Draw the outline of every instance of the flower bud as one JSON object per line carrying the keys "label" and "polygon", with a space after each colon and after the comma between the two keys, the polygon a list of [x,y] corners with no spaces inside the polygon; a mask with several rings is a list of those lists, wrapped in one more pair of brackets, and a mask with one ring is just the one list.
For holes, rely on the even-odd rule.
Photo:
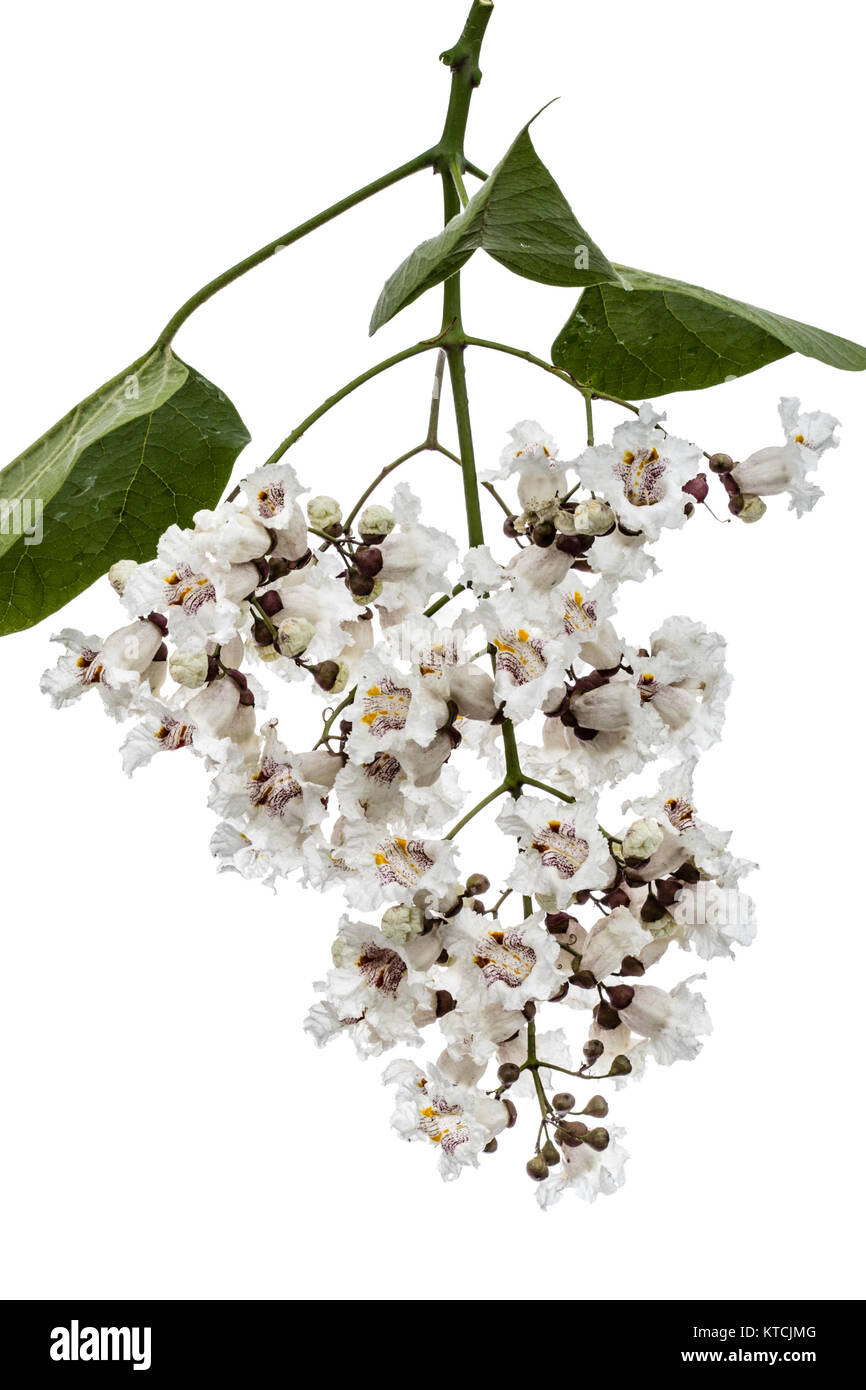
{"label": "flower bud", "polygon": [[325,495],[319,495],[309,500],[306,510],[310,524],[320,530],[326,530],[331,527],[340,525],[342,518],[342,511],[339,503],[332,497]]}
{"label": "flower bud", "polygon": [[604,1044],[598,1039],[593,1038],[588,1040],[584,1045],[582,1050],[587,1063],[591,1065],[601,1057],[604,1051]]}
{"label": "flower bud", "polygon": [[284,601],[280,594],[275,590],[269,590],[258,598],[257,602],[260,607],[268,617],[273,617],[284,607]]}
{"label": "flower bud", "polygon": [[128,581],[138,567],[135,561],[122,559],[113,564],[108,573],[109,582],[115,591],[122,596]]}
{"label": "flower bud", "polygon": [[396,944],[403,945],[413,937],[422,933],[424,926],[423,913],[419,907],[412,905],[399,905],[388,908],[382,917],[381,930],[384,936]]}
{"label": "flower bud", "polygon": [[498,1069],[497,1075],[501,1084],[505,1086],[511,1086],[519,1079],[520,1073],[520,1069],[518,1065],[512,1062],[504,1062]]}
{"label": "flower bud", "polygon": [[549,1176],[549,1167],[544,1157],[539,1153],[526,1163],[526,1171],[531,1178],[536,1181],[542,1181]]}
{"label": "flower bud", "polygon": [[642,976],[645,972],[645,967],[641,961],[636,957],[630,955],[623,958],[620,969],[620,973],[625,976],[633,976],[637,977]]}
{"label": "flower bud", "polygon": [[506,1128],[513,1128],[517,1121],[517,1109],[513,1102],[506,1098],[502,1098],[501,1103],[505,1107],[508,1118],[507,1117]]}
{"label": "flower bud", "polygon": [[624,1055],[621,1054],[614,1057],[610,1065],[609,1074],[613,1077],[627,1075],[632,1071],[632,1066],[630,1060]]}
{"label": "flower bud", "polygon": [[575,1098],[573,1094],[566,1092],[555,1093],[552,1099],[552,1104],[554,1109],[561,1112],[568,1112],[574,1109],[575,1102]]}
{"label": "flower bud", "polygon": [[629,985],[615,985],[607,989],[608,1000],[613,1008],[618,1011],[628,1008],[634,999],[634,988]]}
{"label": "flower bud", "polygon": [[581,1113],[596,1118],[604,1118],[608,1113],[608,1104],[604,1097],[600,1095],[596,1095],[591,1098]]}
{"label": "flower bud", "polygon": [[486,1144],[482,1152],[487,1154],[491,1154],[497,1151],[498,1147],[498,1140],[494,1137]]}
{"label": "flower bud", "polygon": [[[316,630],[313,624],[304,618],[292,617],[283,622],[278,629],[276,646],[283,656],[293,658],[304,652],[314,638]],[[325,686],[326,690],[333,687]]]}
{"label": "flower bud", "polygon": [[728,454],[722,453],[714,453],[709,460],[709,468],[715,473],[721,474],[729,472],[734,466],[734,461]]}
{"label": "flower bud", "polygon": [[574,530],[579,534],[594,536],[604,535],[611,531],[615,524],[615,515],[608,503],[600,499],[591,499],[577,504],[573,514]]}
{"label": "flower bud", "polygon": [[359,533],[366,544],[377,544],[387,536],[394,528],[396,520],[392,512],[384,506],[373,505],[366,508],[361,514],[358,525]]}
{"label": "flower bud", "polygon": [[664,830],[659,822],[651,818],[642,818],[633,822],[622,841],[623,856],[627,862],[639,863],[648,860],[660,847],[664,839]]}
{"label": "flower bud", "polygon": [[350,575],[347,583],[355,603],[361,607],[366,607],[370,602],[374,602],[380,595],[383,589],[383,583],[379,578],[369,579],[356,573]]}
{"label": "flower bud", "polygon": [[436,991],[436,1017],[441,1018],[456,1008],[456,1002],[453,997],[448,991],[442,990]]}
{"label": "flower bud", "polygon": [[682,486],[682,491],[695,499],[698,503],[703,503],[708,495],[709,489],[707,478],[705,473],[699,473],[697,476]]}
{"label": "flower bud", "polygon": [[316,683],[319,687],[327,692],[332,692],[339,676],[339,666],[337,662],[332,660],[325,660],[310,668]]}
{"label": "flower bud", "polygon": [[595,988],[596,984],[596,979],[592,972],[588,970],[577,970],[569,978],[571,983],[577,987],[584,990],[589,990]]}
{"label": "flower bud", "polygon": [[381,550],[372,546],[362,546],[357,549],[354,556],[354,562],[357,569],[362,576],[372,579],[378,574],[382,567],[383,559]]}
{"label": "flower bud", "polygon": [[745,523],[749,524],[759,521],[767,511],[766,505],[758,495],[741,494],[732,498],[729,503],[729,510],[732,514]]}
{"label": "flower bud", "polygon": [[482,895],[489,891],[490,887],[490,881],[484,874],[471,874],[466,881],[466,893],[473,897]]}
{"label": "flower bud", "polygon": [[171,677],[177,684],[190,689],[196,689],[205,684],[208,674],[209,657],[206,651],[192,652],[183,652],[177,651],[172,654],[169,664],[169,672]]}
{"label": "flower bud", "polygon": [[547,1140],[541,1150],[541,1156],[550,1167],[554,1166],[560,1163],[561,1159],[560,1154],[555,1144],[552,1140]]}
{"label": "flower bud", "polygon": [[605,1002],[601,1002],[594,1010],[594,1014],[596,1022],[601,1029],[608,1030],[616,1029],[620,1023],[619,1015],[614,1008]]}
{"label": "flower bud", "polygon": [[607,1130],[602,1127],[598,1127],[589,1131],[583,1141],[598,1152],[604,1151],[608,1146],[610,1142],[610,1136]]}
{"label": "flower bud", "polygon": [[588,1127],[580,1121],[568,1121],[564,1120],[557,1123],[556,1136],[558,1142],[566,1148],[577,1148],[583,1141],[588,1132]]}
{"label": "flower bud", "polygon": [[541,521],[532,528],[532,539],[533,543],[541,548],[546,548],[552,545],[556,538],[557,534],[555,524],[551,521]]}

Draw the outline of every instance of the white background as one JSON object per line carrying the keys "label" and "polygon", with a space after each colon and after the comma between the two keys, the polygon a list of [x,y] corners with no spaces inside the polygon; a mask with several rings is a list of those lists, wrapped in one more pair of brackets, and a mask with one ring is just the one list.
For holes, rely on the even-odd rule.
{"label": "white background", "polygon": [[[793,356],[728,387],[664,400],[674,432],[738,456],[778,440],[777,397],[790,393],[843,419],[843,447],[824,459],[825,500],[801,523],[776,499],[760,526],[716,525],[705,512],[660,547],[663,574],[640,592],[641,637],[670,612],[686,612],[728,633],[735,683],[724,742],[702,764],[702,814],[735,830],[735,849],[758,859],[759,940],[736,964],[714,963],[706,988],[716,1028],[697,1064],[652,1069],[641,1087],[615,1097],[632,1156],[627,1185],[615,1198],[539,1213],[523,1169],[529,1139],[525,1120],[480,1171],[442,1185],[427,1152],[393,1137],[377,1062],[363,1066],[340,1044],[318,1053],[301,1030],[313,980],[325,970],[339,903],[287,887],[277,896],[212,868],[203,770],[190,759],[163,759],[130,784],[119,771],[117,735],[92,700],[53,714],[36,687],[58,625],[105,631],[121,619],[104,584],[37,629],[0,643],[3,728],[0,1235],[5,1296],[442,1298],[535,1297],[857,1297],[862,1286],[861,900],[863,379]],[[2,83],[4,142],[2,456],[12,458],[66,410],[146,348],[175,307],[210,276],[437,137],[449,80],[436,58],[461,29],[467,0],[237,4],[155,0],[142,7],[41,2],[8,11]],[[695,281],[862,340],[862,39],[855,8],[845,3],[620,4],[603,10],[563,0],[499,1],[488,34],[466,153],[489,169],[526,119],[554,95],[562,98],[535,127],[536,143],[590,233],[611,258]],[[229,392],[254,436],[242,465],[256,464],[319,400],[370,362],[438,328],[438,295],[421,300],[368,344],[365,324],[383,278],[440,219],[438,186],[424,175],[333,224],[225,291],[181,331],[178,351]],[[410,363],[340,408],[295,450],[298,471],[351,502],[377,468],[421,437],[431,362]],[[540,417],[570,457],[581,448],[581,400],[528,366],[474,355],[469,362],[479,453],[489,467],[515,418]],[[479,254],[464,279],[468,328],[546,353],[575,295],[522,282]],[[412,476],[440,497],[456,480],[432,455]],[[619,417],[599,410],[601,437]]]}

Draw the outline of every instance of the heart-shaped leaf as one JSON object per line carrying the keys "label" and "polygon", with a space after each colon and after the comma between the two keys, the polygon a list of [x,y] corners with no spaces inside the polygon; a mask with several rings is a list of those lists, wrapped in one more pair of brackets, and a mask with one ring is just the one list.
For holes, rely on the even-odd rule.
{"label": "heart-shaped leaf", "polygon": [[415,299],[459,270],[477,249],[482,248],[514,273],[546,284],[560,286],[585,286],[603,282],[619,283],[618,273],[577,221],[565,197],[534,149],[529,133],[530,122],[521,131],[506,154],[465,207],[438,235],[420,244],[386,282],[376,305],[370,327],[371,334]]}
{"label": "heart-shaped leaf", "polygon": [[753,371],[795,351],[844,370],[866,369],[866,348],[819,329],[693,285],[618,265],[624,286],[598,285],[587,289],[552,347],[551,360],[584,383],[620,397],[639,398],[708,387]]}
{"label": "heart-shaped leaf", "polygon": [[0,474],[0,636],[26,628],[57,610],[106,571],[119,557],[142,561],[153,557],[159,537],[171,523],[187,526],[196,510],[217,503],[239,453],[250,437],[234,406],[217,388],[164,347],[155,349],[75,408]]}

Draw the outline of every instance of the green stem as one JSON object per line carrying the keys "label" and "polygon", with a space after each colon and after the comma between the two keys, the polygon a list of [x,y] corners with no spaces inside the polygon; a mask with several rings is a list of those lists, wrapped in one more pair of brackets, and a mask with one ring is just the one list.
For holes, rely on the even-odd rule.
{"label": "green stem", "polygon": [[546,792],[568,803],[574,803],[575,799],[574,797],[552,786],[520,773],[520,784],[531,786]]}
{"label": "green stem", "polygon": [[348,532],[354,519],[368,499],[389,474],[404,463],[427,449],[427,444],[421,444],[407,451],[391,463],[383,468],[368,486],[349,513],[345,520],[344,527]]}
{"label": "green stem", "polygon": [[451,592],[442,596],[424,611],[424,616],[431,617],[455,597],[464,591],[466,587],[462,584],[457,584]]}
{"label": "green stem", "polygon": [[315,746],[317,748],[322,744],[327,742],[331,728],[338,715],[353,702],[357,691],[357,685],[349,692],[343,700],[333,711],[324,724],[323,731]]}
{"label": "green stem", "polygon": [[160,347],[168,344],[193,312],[226,286],[277,253],[360,203],[415,173],[434,164],[436,152],[431,148],[344,198],[242,260],[212,280],[182,305],[169,321],[154,345]]}
{"label": "green stem", "polygon": [[516,357],[533,365],[558,378],[583,394],[589,393],[591,398],[604,400],[618,405],[636,415],[640,409],[631,403],[610,394],[597,391],[592,387],[580,382],[565,370],[543,360],[528,351],[495,341],[466,336],[464,339],[465,345],[495,351]]}
{"label": "green stem", "polygon": [[444,840],[453,840],[462,828],[490,803],[509,790],[508,786],[504,783],[497,787],[485,797],[475,806],[444,836]]}
{"label": "green stem", "polygon": [[363,372],[327,399],[319,406],[288,436],[281,443],[265,462],[266,465],[276,463],[303,435],[309,428],[336,405],[364,384],[399,363],[431,350],[438,345],[434,342],[422,341],[393,355]]}

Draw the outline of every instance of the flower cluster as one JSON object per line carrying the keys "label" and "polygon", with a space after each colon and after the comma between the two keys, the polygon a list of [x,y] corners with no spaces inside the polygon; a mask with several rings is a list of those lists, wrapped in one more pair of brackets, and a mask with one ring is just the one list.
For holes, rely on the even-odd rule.
{"label": "flower cluster", "polygon": [[[693,784],[697,758],[720,737],[729,685],[722,638],[688,616],[674,615],[634,643],[615,624],[620,587],[654,571],[651,544],[696,516],[717,474],[734,517],[757,521],[768,497],[786,490],[798,514],[821,494],[806,475],[835,439],[836,420],[781,402],[785,442],[737,462],[671,435],[649,405],[569,463],[536,422],[520,423],[485,481],[506,512],[502,555],[481,544],[461,557],[452,538],[422,522],[417,498],[401,483],[390,501],[344,512],[333,497],[307,498],[291,466],[281,462],[250,473],[227,502],[164,534],[153,564],[118,563],[109,574],[129,621],[105,640],[65,629],[57,638],[66,650],[42,686],[59,707],[95,690],[113,718],[131,723],[121,753],[129,773],[163,753],[188,748],[205,762],[217,825],[211,845],[220,867],[271,884],[291,873],[318,891],[341,891],[346,904],[306,1027],[319,1045],[346,1034],[363,1057],[432,1044],[435,1061],[394,1060],[384,1074],[397,1095],[393,1123],[402,1138],[433,1145],[445,1179],[475,1165],[518,1120],[518,1101],[538,1110],[523,1151],[543,1207],[569,1189],[590,1200],[621,1185],[626,1155],[597,1084],[696,1056],[711,1025],[693,975],[668,988],[646,982],[647,971],[678,949],[708,960],[748,944],[754,933],[752,906],[739,884],[752,868],[698,812]],[[266,715],[287,682],[302,684],[324,704],[318,736],[303,738],[297,714]],[[636,773],[646,777],[644,794],[617,802],[613,788]],[[560,1026],[538,1032],[538,1010],[548,1003]],[[482,862],[460,865],[467,838]],[[481,777],[484,795],[469,799],[468,788]],[[567,1024],[583,1026],[575,1052]]]}

